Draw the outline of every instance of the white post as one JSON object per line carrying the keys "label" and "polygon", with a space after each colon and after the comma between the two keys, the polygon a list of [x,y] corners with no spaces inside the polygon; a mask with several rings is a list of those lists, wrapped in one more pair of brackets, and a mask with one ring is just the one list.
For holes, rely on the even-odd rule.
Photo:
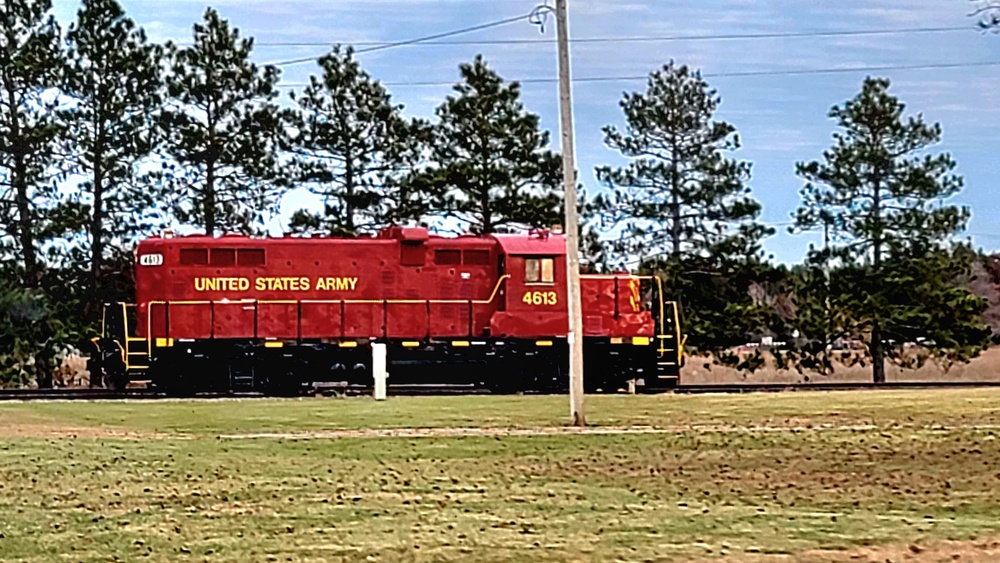
{"label": "white post", "polygon": [[569,357],[571,418],[573,426],[585,426],[583,366],[583,339],[579,260],[577,203],[574,136],[572,117],[570,62],[569,58],[567,0],[556,0],[559,82],[563,170],[565,197],[569,331],[567,337],[570,353]]}
{"label": "white post", "polygon": [[372,343],[372,362],[374,381],[374,400],[385,400],[387,395],[387,389],[386,380],[388,376],[387,371],[387,355],[386,344],[382,343]]}

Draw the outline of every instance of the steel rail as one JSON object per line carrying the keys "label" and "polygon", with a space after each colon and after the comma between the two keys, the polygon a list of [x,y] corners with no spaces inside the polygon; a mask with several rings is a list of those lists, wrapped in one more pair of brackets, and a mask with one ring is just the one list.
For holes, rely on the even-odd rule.
{"label": "steel rail", "polygon": [[[671,389],[657,390],[656,393],[680,394],[731,394],[805,392],[916,390],[921,389],[959,389],[996,388],[1000,386],[999,381],[903,381],[880,384],[861,382],[708,384],[681,385]],[[138,388],[116,391],[100,388],[52,388],[48,389],[0,389],[0,401],[73,400],[167,399],[172,397],[154,388]],[[399,396],[445,395],[476,395],[491,394],[488,389],[470,384],[433,385],[423,384],[402,384],[389,386],[389,394]],[[301,395],[308,396],[346,395],[351,396],[371,394],[371,387],[367,385],[324,386],[303,389]],[[186,398],[195,399],[242,398],[267,398],[268,395],[258,392],[200,392]],[[526,394],[564,394],[565,390],[528,390]]]}

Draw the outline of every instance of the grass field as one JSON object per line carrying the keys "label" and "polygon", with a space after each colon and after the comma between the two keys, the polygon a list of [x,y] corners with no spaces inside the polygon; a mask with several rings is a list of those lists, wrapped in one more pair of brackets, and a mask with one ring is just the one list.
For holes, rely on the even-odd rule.
{"label": "grass field", "polygon": [[569,402],[563,397],[481,397],[393,398],[384,403],[355,399],[0,404],[0,559],[8,561],[691,561],[880,561],[1000,561],[1000,390],[961,390],[765,394],[738,396],[588,396],[589,430],[580,433],[564,428]]}

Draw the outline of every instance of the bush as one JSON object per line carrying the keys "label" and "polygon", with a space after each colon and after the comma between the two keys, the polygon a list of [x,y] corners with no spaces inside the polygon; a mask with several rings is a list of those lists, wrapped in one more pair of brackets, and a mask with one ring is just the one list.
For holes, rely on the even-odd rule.
{"label": "bush", "polygon": [[16,276],[0,275],[0,387],[50,387],[53,372],[57,368],[59,352],[64,349],[67,343],[79,341],[80,331],[62,320],[49,293],[42,289],[19,287]]}

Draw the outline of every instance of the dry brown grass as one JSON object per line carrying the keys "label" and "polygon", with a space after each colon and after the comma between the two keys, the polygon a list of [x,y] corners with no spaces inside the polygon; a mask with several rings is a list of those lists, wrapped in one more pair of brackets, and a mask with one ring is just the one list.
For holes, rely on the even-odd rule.
{"label": "dry brown grass", "polygon": [[727,563],[782,563],[790,561],[801,563],[891,563],[899,562],[916,563],[952,563],[958,561],[965,563],[992,563],[1000,560],[1000,542],[996,538],[971,541],[935,541],[860,547],[846,550],[809,550],[792,555],[756,555],[743,554],[737,559],[722,559]]}
{"label": "dry brown grass", "polygon": [[[681,383],[694,385],[740,383],[867,382],[872,381],[871,365],[840,366],[832,375],[822,375],[814,373],[800,373],[794,370],[782,370],[769,366],[749,374],[730,368],[712,364],[710,359],[702,357],[688,357],[681,374]],[[970,362],[951,366],[947,371],[931,361],[920,368],[915,370],[900,368],[891,364],[887,365],[887,380],[891,382],[929,382],[944,381],[967,382],[991,382],[1000,381],[1000,347],[992,347]]]}

